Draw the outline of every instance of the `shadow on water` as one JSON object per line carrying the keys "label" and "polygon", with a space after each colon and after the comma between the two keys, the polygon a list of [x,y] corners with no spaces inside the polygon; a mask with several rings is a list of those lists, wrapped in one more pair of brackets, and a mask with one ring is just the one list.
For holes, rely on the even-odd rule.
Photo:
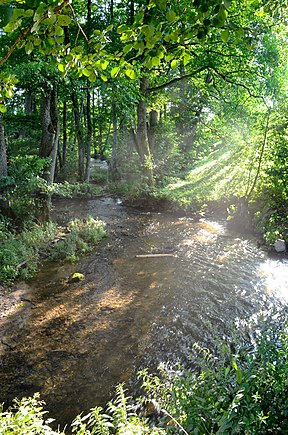
{"label": "shadow on water", "polygon": [[[196,222],[187,217],[180,218],[166,214],[141,213],[124,207],[111,198],[86,201],[68,200],[59,201],[54,215],[60,223],[72,216],[85,217],[87,213],[105,220],[110,236],[91,255],[75,265],[58,265],[46,263],[39,275],[27,284],[19,283],[15,290],[20,296],[21,304],[15,305],[14,310],[0,320],[1,340],[0,402],[10,402],[15,396],[22,397],[39,391],[53,417],[62,425],[70,423],[77,413],[88,410],[93,406],[106,403],[113,391],[113,387],[120,382],[129,382],[139,368],[148,366],[152,371],[161,362],[187,362],[195,341],[209,342],[210,331],[207,324],[224,330],[228,320],[249,316],[284,296],[288,281],[288,265],[275,260],[268,260],[265,253],[258,250],[255,241],[227,230],[224,223],[204,220]],[[74,271],[84,273],[85,280],[73,284],[66,278]]]}

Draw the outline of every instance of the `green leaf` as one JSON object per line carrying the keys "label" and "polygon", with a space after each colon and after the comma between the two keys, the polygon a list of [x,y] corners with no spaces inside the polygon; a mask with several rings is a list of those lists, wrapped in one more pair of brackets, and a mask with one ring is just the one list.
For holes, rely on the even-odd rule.
{"label": "green leaf", "polygon": [[62,73],[66,72],[65,71],[65,65],[60,63],[57,65],[59,71]]}
{"label": "green leaf", "polygon": [[130,44],[125,45],[123,49],[123,53],[126,54],[133,48],[133,44],[130,43]]}
{"label": "green leaf", "polygon": [[183,56],[183,65],[186,66],[191,60],[191,56],[190,54],[186,52]]}
{"label": "green leaf", "polygon": [[26,9],[25,16],[28,17],[33,17],[34,13],[34,10],[32,9],[28,9],[27,11]]}
{"label": "green leaf", "polygon": [[107,76],[105,76],[105,75],[101,73],[100,75],[101,79],[105,82],[109,81],[108,80]]}
{"label": "green leaf", "polygon": [[5,105],[0,103],[0,113],[5,113],[6,111],[7,110]]}
{"label": "green leaf", "polygon": [[13,12],[13,8],[11,6],[7,5],[0,5],[0,27],[5,27],[9,22],[12,17]]}
{"label": "green leaf", "polygon": [[171,68],[174,69],[178,66],[178,62],[180,62],[176,59],[175,59],[173,60],[172,60],[171,64]]}
{"label": "green leaf", "polygon": [[92,71],[89,76],[88,79],[91,83],[95,82],[97,78],[97,77],[94,71]]}
{"label": "green leaf", "polygon": [[152,65],[156,67],[158,67],[160,64],[160,58],[158,57],[153,57],[152,60]]}
{"label": "green leaf", "polygon": [[170,10],[169,10],[166,15],[166,19],[169,21],[173,21],[175,20],[177,16],[175,12],[176,11]]}
{"label": "green leaf", "polygon": [[117,76],[120,70],[120,69],[119,67],[116,67],[112,68],[112,69],[110,73],[111,77],[114,78]]}
{"label": "green leaf", "polygon": [[62,15],[58,15],[57,21],[59,26],[69,26],[71,22],[71,18],[67,15],[60,14]]}
{"label": "green leaf", "polygon": [[55,32],[57,36],[62,36],[64,33],[64,31],[62,27],[60,26],[56,26],[55,28]]}
{"label": "green leaf", "polygon": [[121,34],[122,33],[123,33],[127,30],[129,29],[127,25],[125,24],[120,25],[117,29],[117,33]]}
{"label": "green leaf", "polygon": [[137,79],[137,75],[135,71],[132,69],[127,69],[125,72],[125,73],[129,78],[133,80]]}
{"label": "green leaf", "polygon": [[240,385],[242,382],[242,372],[239,368],[236,372],[236,376],[238,384]]}
{"label": "green leaf", "polygon": [[28,41],[25,45],[25,51],[28,55],[29,54],[33,51],[34,46],[32,42],[30,41]]}
{"label": "green leaf", "polygon": [[228,41],[229,37],[229,29],[225,29],[225,30],[221,32],[221,39],[224,40],[222,41],[226,43]]}

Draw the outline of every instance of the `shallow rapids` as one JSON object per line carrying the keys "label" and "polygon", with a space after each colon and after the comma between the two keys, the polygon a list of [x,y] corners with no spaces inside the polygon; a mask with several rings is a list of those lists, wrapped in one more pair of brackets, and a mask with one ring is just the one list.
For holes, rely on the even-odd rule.
{"label": "shallow rapids", "polygon": [[[209,342],[210,327],[221,330],[228,322],[250,316],[264,308],[288,298],[288,264],[283,260],[268,259],[266,254],[257,248],[256,240],[228,230],[225,222],[202,219],[197,222],[188,217],[177,217],[161,213],[145,213],[122,206],[119,201],[108,198],[93,200],[61,200],[56,203],[55,217],[60,223],[71,217],[83,217],[90,215],[105,220],[110,237],[98,246],[90,256],[73,265],[45,264],[41,273],[27,284],[18,284],[15,290],[21,301],[7,316],[1,319],[1,333],[0,402],[10,402],[14,396],[23,397],[38,391],[46,402],[50,415],[63,425],[70,422],[80,412],[107,401],[113,392],[113,387],[120,382],[131,382],[139,368],[147,367],[154,371],[158,364],[179,361],[186,364],[195,341]],[[71,283],[68,278],[75,271],[85,274],[84,282]]]}

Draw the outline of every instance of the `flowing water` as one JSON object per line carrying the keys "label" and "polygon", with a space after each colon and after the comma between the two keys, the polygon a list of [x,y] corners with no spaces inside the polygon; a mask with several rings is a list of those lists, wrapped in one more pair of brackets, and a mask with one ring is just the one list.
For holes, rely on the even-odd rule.
{"label": "flowing water", "polygon": [[[1,332],[0,402],[10,402],[14,396],[21,397],[39,391],[53,417],[62,424],[69,423],[76,414],[98,404],[104,404],[110,397],[116,384],[132,380],[139,368],[148,367],[153,371],[159,363],[177,362],[187,363],[193,345],[196,341],[209,342],[211,328],[223,330],[229,321],[250,316],[262,309],[288,298],[288,266],[283,259],[269,259],[266,254],[257,248],[256,239],[227,230],[226,223],[203,218],[196,222],[191,218],[162,213],[141,212],[121,205],[120,201],[108,198],[93,200],[58,200],[56,217],[60,223],[70,216],[97,216],[106,222],[110,237],[95,248],[95,252],[75,265],[46,263],[39,275],[27,284],[20,283],[10,298],[20,300],[0,322]],[[86,279],[77,283],[70,282],[69,277],[75,271],[83,273]]]}

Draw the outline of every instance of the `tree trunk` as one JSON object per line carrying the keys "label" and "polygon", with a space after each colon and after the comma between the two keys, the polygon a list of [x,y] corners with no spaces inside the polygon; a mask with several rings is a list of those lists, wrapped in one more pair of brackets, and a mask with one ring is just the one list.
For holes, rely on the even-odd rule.
{"label": "tree trunk", "polygon": [[78,146],[78,177],[80,181],[84,181],[84,147],[83,133],[81,123],[81,117],[79,107],[78,99],[75,91],[73,91],[71,95],[71,96],[73,107],[75,126],[76,135]]}
{"label": "tree trunk", "polygon": [[3,118],[1,114],[0,117],[0,178],[5,177],[8,175],[7,168],[7,158],[6,151],[5,138],[4,127]]}
{"label": "tree trunk", "polygon": [[55,86],[51,89],[47,89],[45,85],[44,92],[42,93],[41,108],[41,118],[42,134],[40,148],[39,153],[40,157],[47,157],[51,159],[51,162],[46,175],[46,178],[49,184],[53,184],[55,172],[56,160],[58,147],[60,126],[59,127],[58,105],[57,90]]}
{"label": "tree trunk", "polygon": [[[3,119],[2,115],[0,113],[0,179],[5,177],[8,175],[7,164],[6,146],[5,141],[5,135]],[[7,217],[12,218],[10,219],[15,219],[15,216],[13,211],[10,206],[9,202],[5,197],[5,188],[3,187],[0,191],[0,213]]]}
{"label": "tree trunk", "polygon": [[137,112],[137,131],[135,137],[135,142],[136,148],[140,158],[143,169],[144,176],[148,185],[154,185],[153,168],[152,158],[149,145],[147,127],[147,104],[145,100],[146,94],[149,87],[149,81],[147,78],[143,77],[140,82],[141,99],[138,103]]}
{"label": "tree trunk", "polygon": [[89,183],[90,177],[90,171],[91,153],[91,149],[92,129],[91,106],[91,96],[89,88],[87,91],[86,107],[87,125],[86,146],[85,155],[86,153],[85,176],[85,182]]}
{"label": "tree trunk", "polygon": [[66,164],[67,154],[67,103],[68,102],[64,101],[63,106],[63,137],[62,156],[62,163],[61,167],[65,168]]}
{"label": "tree trunk", "polygon": [[112,117],[113,131],[112,148],[112,152],[111,159],[109,167],[109,174],[112,181],[116,181],[120,178],[119,174],[118,165],[118,147],[117,122],[116,105],[114,101],[112,103]]}
{"label": "tree trunk", "polygon": [[156,110],[152,110],[149,115],[149,125],[148,134],[149,146],[151,154],[153,154],[155,148],[156,140],[156,134],[158,122],[158,113]]}

